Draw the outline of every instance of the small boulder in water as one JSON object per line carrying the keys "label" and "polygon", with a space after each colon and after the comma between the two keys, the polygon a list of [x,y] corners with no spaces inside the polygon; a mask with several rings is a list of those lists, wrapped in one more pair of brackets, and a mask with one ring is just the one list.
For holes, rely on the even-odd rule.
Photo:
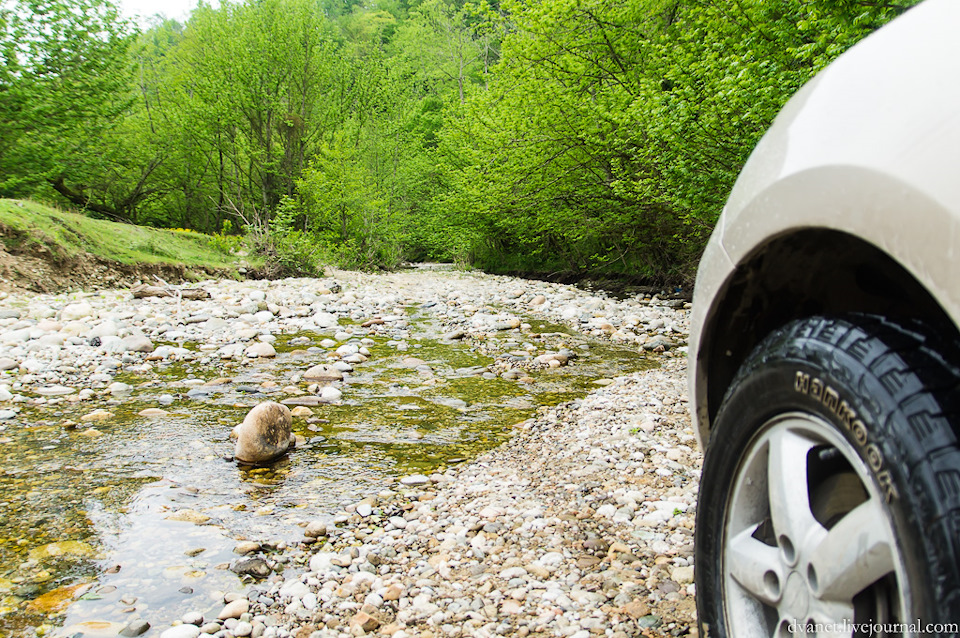
{"label": "small boulder in water", "polygon": [[242,423],[236,428],[237,440],[234,457],[243,464],[261,465],[271,462],[289,450],[292,430],[292,418],[289,408],[276,402],[264,402],[254,407],[247,415]]}
{"label": "small boulder in water", "polygon": [[237,560],[230,566],[230,570],[239,575],[249,575],[255,578],[261,579],[269,577],[272,571],[270,567],[263,558],[257,557],[252,558],[246,558]]}

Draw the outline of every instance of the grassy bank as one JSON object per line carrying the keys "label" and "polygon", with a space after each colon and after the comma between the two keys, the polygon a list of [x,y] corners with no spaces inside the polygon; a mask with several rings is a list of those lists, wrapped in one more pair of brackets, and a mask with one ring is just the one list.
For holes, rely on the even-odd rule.
{"label": "grassy bank", "polygon": [[0,291],[27,290],[44,293],[61,291],[127,287],[143,281],[154,282],[159,279],[173,284],[211,278],[238,278],[257,276],[262,267],[261,260],[232,253],[225,249],[229,242],[195,232],[165,230],[95,219],[28,201],[0,199]]}
{"label": "grassy bank", "polygon": [[209,236],[194,232],[185,232],[151,228],[90,218],[79,214],[57,210],[36,202],[1,199],[0,204],[0,239],[8,253],[37,255],[47,252],[56,260],[67,261],[88,254],[98,259],[130,265],[139,264],[167,264],[214,269],[234,270],[243,265],[256,266],[237,256],[217,249]]}

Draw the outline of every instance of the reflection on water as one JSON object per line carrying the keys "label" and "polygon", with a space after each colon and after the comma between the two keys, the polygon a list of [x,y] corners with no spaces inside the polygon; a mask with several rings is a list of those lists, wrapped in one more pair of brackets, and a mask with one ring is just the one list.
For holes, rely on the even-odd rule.
{"label": "reflection on water", "polygon": [[[138,616],[159,627],[191,611],[214,611],[220,601],[214,593],[242,589],[242,582],[228,568],[238,539],[291,543],[301,538],[303,521],[329,519],[344,505],[394,483],[396,477],[415,472],[428,472],[473,456],[505,440],[514,424],[532,415],[536,408],[584,395],[596,378],[625,374],[648,364],[633,352],[593,341],[573,366],[534,371],[532,385],[479,373],[495,360],[460,342],[442,344],[428,319],[415,322],[408,352],[400,352],[375,336],[370,361],[358,366],[346,382],[342,404],[311,407],[312,414],[294,418],[294,430],[304,443],[270,468],[244,468],[224,459],[232,454],[231,428],[259,401],[289,398],[298,373],[323,360],[326,351],[316,346],[329,335],[283,335],[277,339],[277,359],[234,362],[199,357],[193,362],[157,363],[151,372],[119,377],[135,387],[127,396],[76,403],[61,400],[38,406],[24,405],[21,414],[0,433],[0,635],[21,636],[59,626],[58,636],[100,628],[109,634]],[[574,349],[586,342],[581,336],[559,334],[536,342],[541,353],[563,341]],[[99,407],[114,415],[103,422],[81,420]],[[139,416],[141,410],[162,406],[167,415]],[[534,324],[534,330],[556,332],[559,327]],[[429,369],[408,361],[411,356],[425,361]],[[213,385],[201,384],[218,377],[231,380]],[[484,349],[497,350],[493,339]],[[508,335],[521,341],[530,335]]]}

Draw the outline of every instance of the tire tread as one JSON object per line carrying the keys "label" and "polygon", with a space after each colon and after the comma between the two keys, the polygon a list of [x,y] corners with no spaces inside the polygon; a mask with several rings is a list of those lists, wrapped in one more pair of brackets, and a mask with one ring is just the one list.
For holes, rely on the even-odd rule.
{"label": "tire tread", "polygon": [[[723,406],[750,380],[773,361],[808,365],[856,393],[864,412],[869,412],[871,425],[888,463],[904,477],[897,486],[911,528],[920,531],[916,540],[930,575],[932,592],[942,614],[951,619],[960,617],[960,441],[960,345],[943,340],[920,324],[901,325],[878,316],[856,314],[842,317],[813,317],[795,321],[769,335],[743,364],[725,396]],[[711,440],[710,450],[723,443]]]}

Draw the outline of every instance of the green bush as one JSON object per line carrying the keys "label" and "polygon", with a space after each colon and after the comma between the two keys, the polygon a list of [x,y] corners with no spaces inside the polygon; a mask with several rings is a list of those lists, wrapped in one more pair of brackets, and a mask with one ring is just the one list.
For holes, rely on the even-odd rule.
{"label": "green bush", "polygon": [[323,252],[322,247],[310,233],[299,231],[289,231],[272,237],[272,252],[266,254],[268,261],[278,270],[278,274],[289,276],[314,276],[322,274],[323,268]]}
{"label": "green bush", "polygon": [[210,236],[208,242],[211,247],[220,252],[227,255],[238,254],[244,249],[244,237],[239,235],[229,235],[217,233]]}

